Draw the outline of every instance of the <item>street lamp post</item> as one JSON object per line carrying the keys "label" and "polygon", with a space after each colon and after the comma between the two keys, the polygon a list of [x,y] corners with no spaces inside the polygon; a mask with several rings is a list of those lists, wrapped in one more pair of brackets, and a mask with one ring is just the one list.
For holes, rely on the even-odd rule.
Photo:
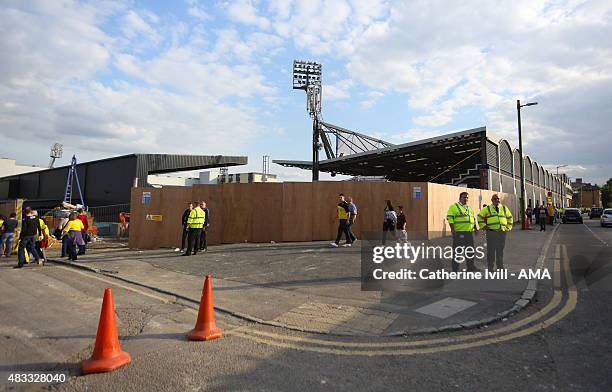
{"label": "street lamp post", "polygon": [[525,196],[525,180],[524,176],[525,174],[523,153],[522,140],[521,118],[521,114],[520,110],[522,107],[529,106],[537,105],[537,102],[532,102],[521,105],[520,100],[517,100],[517,109],[518,125],[519,145],[520,165],[521,187],[520,204],[520,208],[521,226],[523,230],[526,229],[526,225]]}
{"label": "street lamp post", "polygon": [[561,207],[564,208],[565,208],[565,196],[566,198],[565,189],[565,185],[561,180],[559,176],[559,168],[563,168],[569,166],[566,164],[564,165],[560,165],[556,166],[556,174],[560,184],[561,200]]}

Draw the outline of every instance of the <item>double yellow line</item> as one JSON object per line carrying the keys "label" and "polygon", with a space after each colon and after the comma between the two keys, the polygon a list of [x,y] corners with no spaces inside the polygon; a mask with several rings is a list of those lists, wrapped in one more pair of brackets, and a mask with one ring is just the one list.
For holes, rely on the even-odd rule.
{"label": "double yellow line", "polygon": [[562,319],[575,309],[577,302],[577,291],[572,279],[566,245],[557,245],[555,253],[554,266],[555,271],[560,271],[560,260],[563,260],[563,268],[567,290],[566,300],[562,307],[553,313],[560,304],[563,298],[562,286],[560,280],[556,281],[552,298],[546,306],[533,314],[504,327],[477,333],[468,333],[454,337],[438,338],[413,341],[377,342],[351,342],[337,341],[281,334],[244,327],[239,327],[227,333],[259,343],[286,349],[291,349],[338,355],[357,356],[410,355],[452,351],[483,346],[507,341],[529,335],[544,329]]}

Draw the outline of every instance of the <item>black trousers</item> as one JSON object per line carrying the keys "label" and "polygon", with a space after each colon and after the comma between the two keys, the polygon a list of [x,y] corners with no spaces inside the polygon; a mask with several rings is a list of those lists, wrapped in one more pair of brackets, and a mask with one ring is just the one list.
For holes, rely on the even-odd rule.
{"label": "black trousers", "polygon": [[540,231],[545,231],[546,229],[546,218],[542,217],[540,219]]}
{"label": "black trousers", "polygon": [[355,242],[357,238],[356,237],[352,230],[353,223],[349,220],[347,222],[347,229],[349,234],[350,240],[351,238],[351,243]]}
{"label": "black trousers", "polygon": [[335,242],[337,244],[339,244],[342,234],[345,234],[347,244],[348,243],[352,243],[348,228],[347,219],[339,219],[339,223],[338,227],[337,236]]}
{"label": "black trousers", "polygon": [[489,230],[486,235],[487,247],[487,265],[489,270],[495,270],[495,266],[498,269],[503,269],[503,254],[505,245],[506,237],[506,232],[500,230],[498,231]]}
{"label": "black trousers", "polygon": [[182,237],[181,244],[181,248],[179,249],[185,249],[187,239],[188,235],[189,232],[187,227],[185,226],[183,226]]}
{"label": "black trousers", "polygon": [[187,248],[185,254],[189,255],[191,254],[196,255],[199,249],[201,236],[202,228],[189,228],[188,235],[188,243]]}
{"label": "black trousers", "polygon": [[203,228],[201,233],[200,242],[200,250],[207,250],[207,228]]}
{"label": "black trousers", "polygon": [[[473,252],[469,253],[472,253],[472,257],[466,257],[465,256],[465,247],[470,247],[474,248],[474,235],[473,231],[467,232],[459,232],[455,231],[453,234],[453,248],[452,271],[457,272],[461,263],[457,262],[455,255],[459,254],[464,256],[466,265],[469,272],[475,270]],[[456,248],[464,248],[460,250]]]}
{"label": "black trousers", "polygon": [[396,222],[391,220],[385,220],[383,223],[383,227],[382,244],[385,245],[386,243],[387,238],[387,234],[388,232],[392,233],[394,242],[397,239],[395,230],[396,228]]}

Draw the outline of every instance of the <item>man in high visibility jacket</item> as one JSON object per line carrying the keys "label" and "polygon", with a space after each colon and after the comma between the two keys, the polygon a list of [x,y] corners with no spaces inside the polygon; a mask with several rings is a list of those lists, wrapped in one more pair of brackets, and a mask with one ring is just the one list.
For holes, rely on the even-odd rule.
{"label": "man in high visibility jacket", "polygon": [[352,244],[352,239],[349,232],[348,221],[350,216],[349,209],[349,203],[345,199],[344,194],[340,193],[338,197],[339,197],[339,201],[337,205],[338,227],[336,240],[330,244],[333,247],[338,247],[342,236],[344,234],[346,238],[346,242],[344,246],[350,247]]}
{"label": "man in high visibility jacket", "polygon": [[204,225],[205,219],[205,212],[200,206],[200,202],[195,202],[194,204],[196,207],[191,210],[187,219],[188,237],[188,242],[186,251],[182,256],[190,256],[191,254],[196,255],[200,247],[200,243],[201,233]]}
{"label": "man in high visibility jacket", "polygon": [[[453,251],[452,268],[453,272],[457,272],[459,268],[459,262],[455,259],[455,255],[466,255],[465,248],[469,247],[474,247],[474,232],[476,229],[476,220],[474,212],[471,207],[467,204],[469,196],[467,192],[460,192],[459,201],[450,205],[447,215],[447,220],[451,229],[453,237]],[[471,251],[472,257],[465,257],[468,271],[478,271],[474,264],[473,252]],[[460,251],[456,249],[464,248]]]}
{"label": "man in high visibility jacket", "polygon": [[482,209],[478,215],[478,224],[481,229],[486,230],[487,250],[487,264],[489,270],[494,270],[495,266],[499,269],[503,269],[503,255],[507,232],[511,230],[513,225],[513,217],[509,209],[501,203],[498,194],[492,195],[492,204]]}

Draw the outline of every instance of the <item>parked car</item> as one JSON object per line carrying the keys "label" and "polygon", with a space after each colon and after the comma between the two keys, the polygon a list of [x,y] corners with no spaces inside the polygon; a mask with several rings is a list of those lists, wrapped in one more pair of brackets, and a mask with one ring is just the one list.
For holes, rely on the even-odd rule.
{"label": "parked car", "polygon": [[607,226],[608,225],[612,225],[612,208],[606,208],[603,212],[600,219],[601,225],[603,227]]}
{"label": "parked car", "polygon": [[603,208],[596,207],[592,207],[589,214],[589,218],[592,219],[601,217],[603,210]]}
{"label": "parked car", "polygon": [[576,208],[567,208],[562,218],[562,222],[565,223],[572,222],[583,223],[583,219],[580,210]]}

